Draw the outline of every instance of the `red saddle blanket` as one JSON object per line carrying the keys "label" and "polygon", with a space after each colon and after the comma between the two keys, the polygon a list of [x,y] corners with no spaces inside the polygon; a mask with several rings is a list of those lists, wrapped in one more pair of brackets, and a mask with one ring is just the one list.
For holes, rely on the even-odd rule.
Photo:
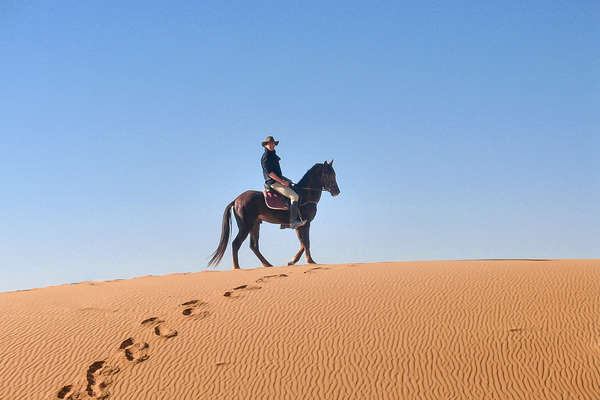
{"label": "red saddle blanket", "polygon": [[266,205],[271,209],[284,210],[288,210],[289,208],[287,201],[284,197],[274,192],[264,190],[263,193]]}

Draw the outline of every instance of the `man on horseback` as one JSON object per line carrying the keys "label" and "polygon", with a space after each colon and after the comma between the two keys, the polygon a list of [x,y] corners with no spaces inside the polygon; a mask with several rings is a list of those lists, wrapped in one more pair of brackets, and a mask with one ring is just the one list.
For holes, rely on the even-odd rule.
{"label": "man on horseback", "polygon": [[265,150],[261,159],[261,163],[266,186],[281,194],[290,200],[290,207],[289,228],[296,229],[307,222],[298,218],[298,205],[299,197],[297,193],[290,187],[292,183],[289,179],[283,176],[281,170],[279,162],[280,158],[275,151],[275,147],[280,142],[274,140],[273,136],[269,136],[261,143]]}
{"label": "man on horseback", "polygon": [[[309,234],[311,223],[317,214],[317,207],[323,191],[327,191],[334,197],[340,194],[333,165],[333,161],[314,164],[294,186],[294,191],[290,187],[291,181],[282,175],[278,157],[275,152],[275,146],[279,143],[269,136],[261,143],[265,150],[262,160],[265,182],[265,186],[289,198],[291,202],[290,214],[286,213],[281,205],[269,204],[268,197],[262,191],[252,190],[246,190],[227,205],[223,214],[221,235],[218,246],[208,262],[209,266],[216,266],[222,259],[228,246],[231,230],[232,215],[234,217],[238,228],[237,234],[231,243],[234,270],[240,268],[238,254],[240,247],[250,234],[250,248],[266,268],[272,266],[261,253],[259,249],[259,235],[261,223],[265,222],[293,228],[302,227],[296,230],[301,246],[299,250],[288,265],[294,265],[304,253],[307,263],[316,263],[311,255]],[[299,197],[302,197],[302,213],[306,221],[298,221],[299,209]],[[282,199],[277,195],[277,201]]]}

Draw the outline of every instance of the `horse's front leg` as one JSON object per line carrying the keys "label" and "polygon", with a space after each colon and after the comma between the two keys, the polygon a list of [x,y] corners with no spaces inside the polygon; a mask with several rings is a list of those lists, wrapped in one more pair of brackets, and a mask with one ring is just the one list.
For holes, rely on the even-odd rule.
{"label": "horse's front leg", "polygon": [[[311,255],[310,248],[310,239],[309,235],[310,227],[310,222],[307,222],[304,226],[300,227],[297,231],[302,247],[306,253],[306,259],[307,263],[313,264],[317,263],[313,259]],[[301,256],[302,252],[299,252],[297,256],[298,258]]]}
{"label": "horse's front leg", "polygon": [[300,232],[301,227],[300,229],[297,229],[296,232],[301,245],[301,246],[298,252],[293,259],[289,262],[288,261],[288,265],[293,265],[299,260],[305,249],[303,243]]}

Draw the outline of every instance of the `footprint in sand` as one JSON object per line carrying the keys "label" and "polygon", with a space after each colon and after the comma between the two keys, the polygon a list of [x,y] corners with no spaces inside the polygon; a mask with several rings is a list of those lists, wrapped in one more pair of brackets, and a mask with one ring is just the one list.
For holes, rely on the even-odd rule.
{"label": "footprint in sand", "polygon": [[110,396],[108,389],[112,381],[113,376],[119,372],[119,368],[110,366],[105,363],[107,362],[103,360],[101,361],[97,361],[91,364],[86,371],[86,376],[87,384],[84,389],[80,387],[76,388],[72,385],[63,386],[57,394],[58,399],[70,400],[97,399],[108,399]]}
{"label": "footprint in sand", "polygon": [[174,337],[178,334],[176,330],[170,328],[164,324],[165,321],[160,319],[157,317],[152,317],[142,320],[141,325],[150,327],[154,327],[154,333],[158,336],[165,338],[170,338]]}
{"label": "footprint in sand", "polygon": [[72,385],[67,385],[63,387],[62,387],[58,393],[57,396],[58,399],[71,400],[78,400],[82,397],[80,397],[80,393],[79,391],[74,389]]}
{"label": "footprint in sand", "polygon": [[130,337],[122,342],[119,348],[119,350],[122,350],[127,348],[133,345],[134,343],[134,339]]}
{"label": "footprint in sand", "polygon": [[150,357],[147,353],[149,346],[149,344],[145,342],[141,343],[136,343],[133,338],[128,338],[121,343],[119,350],[124,350],[124,354],[126,359],[135,363],[139,363],[145,361]]}
{"label": "footprint in sand", "polygon": [[154,331],[155,335],[162,337],[166,339],[174,337],[178,335],[178,333],[176,330],[172,329],[167,326],[163,324],[162,324],[155,326]]}
{"label": "footprint in sand", "polygon": [[234,288],[230,291],[226,291],[224,294],[225,297],[233,298],[237,298],[241,297],[237,294],[241,291],[248,291],[261,289],[261,287],[259,286],[249,285],[243,284],[245,285],[241,285]]}
{"label": "footprint in sand", "polygon": [[[119,372],[119,368],[106,365],[106,361],[96,361],[88,367],[86,374],[87,380],[87,385],[85,390],[88,396],[95,399],[106,399],[110,397],[110,393],[108,388],[112,382],[113,376]],[[77,400],[77,397],[73,398]]]}
{"label": "footprint in sand", "polygon": [[273,279],[280,278],[289,277],[287,276],[289,275],[281,273],[283,274],[268,275],[263,277],[256,280],[256,283],[263,283]]}
{"label": "footprint in sand", "polygon": [[154,326],[156,325],[164,322],[164,320],[162,320],[157,317],[151,317],[146,319],[141,322],[141,325],[146,326]]}
{"label": "footprint in sand", "polygon": [[[101,399],[107,399],[111,396],[108,389],[113,380],[113,376],[121,371],[118,367],[107,364],[106,359],[92,363],[87,369],[86,374],[87,383],[85,387],[78,385],[77,387],[71,384],[63,386],[57,394],[57,399],[66,400]],[[134,338],[130,337],[121,342],[118,350],[123,352],[126,359],[135,364],[145,361],[149,358],[148,352],[149,344],[145,342],[137,343]],[[142,324],[145,325],[152,323],[157,324],[164,322],[154,317],[143,321]],[[171,337],[177,334],[176,331],[161,331],[161,336],[167,337]],[[157,325],[156,329],[160,328]]]}
{"label": "footprint in sand", "polygon": [[181,311],[183,315],[192,319],[203,319],[211,315],[209,311],[205,309],[208,305],[208,303],[197,300],[190,300],[180,305],[185,308]]}
{"label": "footprint in sand", "polygon": [[193,300],[192,300],[182,303],[181,306],[194,306],[200,304],[207,304],[199,300],[195,299]]}
{"label": "footprint in sand", "polygon": [[303,272],[306,274],[307,273],[311,273],[316,272],[322,270],[329,270],[329,268],[323,267],[313,267],[315,268],[311,268]]}

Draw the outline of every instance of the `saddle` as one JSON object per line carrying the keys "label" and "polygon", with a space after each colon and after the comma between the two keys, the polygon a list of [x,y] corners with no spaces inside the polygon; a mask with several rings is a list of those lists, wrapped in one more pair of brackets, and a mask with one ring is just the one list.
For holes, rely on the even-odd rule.
{"label": "saddle", "polygon": [[263,192],[264,197],[267,207],[272,209],[279,210],[289,210],[289,200],[283,196],[274,191],[264,189]]}
{"label": "saddle", "polygon": [[[266,206],[271,209],[288,211],[290,207],[290,200],[273,190],[269,186],[265,184],[263,194]],[[290,224],[281,224],[280,227],[282,229],[288,228]],[[302,220],[302,214],[298,208],[298,215]],[[295,185],[291,187],[295,188]]]}

